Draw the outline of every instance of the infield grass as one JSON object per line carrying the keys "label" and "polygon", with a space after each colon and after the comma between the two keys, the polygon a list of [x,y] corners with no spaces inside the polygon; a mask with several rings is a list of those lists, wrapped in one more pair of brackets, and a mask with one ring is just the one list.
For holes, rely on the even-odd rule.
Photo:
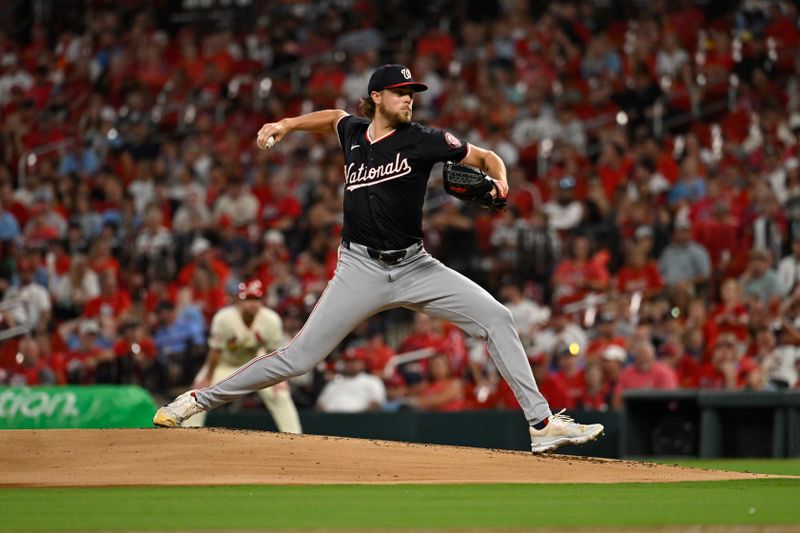
{"label": "infield grass", "polygon": [[738,524],[800,524],[800,480],[774,479],[745,481],[596,485],[395,485],[283,486],[149,487],[45,489],[0,489],[0,531],[203,530],[286,528],[314,529],[359,528],[497,528],[550,526],[628,526]]}

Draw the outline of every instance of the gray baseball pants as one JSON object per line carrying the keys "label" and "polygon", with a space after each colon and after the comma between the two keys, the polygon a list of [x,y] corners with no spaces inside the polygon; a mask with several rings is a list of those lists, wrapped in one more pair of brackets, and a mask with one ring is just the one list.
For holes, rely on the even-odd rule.
{"label": "gray baseball pants", "polygon": [[473,337],[486,340],[489,352],[502,377],[508,382],[529,422],[536,423],[551,415],[550,408],[538,389],[510,312],[479,285],[435,259],[419,243],[407,248],[403,259],[392,266],[371,257],[366,247],[351,242],[348,247],[341,245],[336,271],[304,326],[287,346],[269,354],[256,357],[229,377],[213,386],[197,391],[195,395],[201,407],[212,409],[239,397],[309,371],[330,354],[346,335],[370,316],[392,308],[403,307],[449,321]]}

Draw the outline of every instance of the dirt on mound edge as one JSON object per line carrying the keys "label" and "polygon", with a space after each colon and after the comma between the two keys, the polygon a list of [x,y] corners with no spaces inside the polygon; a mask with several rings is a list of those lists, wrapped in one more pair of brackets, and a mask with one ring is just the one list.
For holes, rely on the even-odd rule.
{"label": "dirt on mound edge", "polygon": [[521,452],[305,435],[295,435],[205,428],[201,429],[16,430],[0,432],[0,486],[226,485],[231,484],[374,484],[425,483],[586,483],[665,482],[749,479],[770,477],[762,475],[692,469],[666,465],[557,455],[536,456]]}

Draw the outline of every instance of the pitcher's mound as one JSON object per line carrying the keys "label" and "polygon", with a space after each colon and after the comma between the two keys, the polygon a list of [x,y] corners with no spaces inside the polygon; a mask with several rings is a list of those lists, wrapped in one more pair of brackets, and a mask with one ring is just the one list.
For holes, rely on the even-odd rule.
{"label": "pitcher's mound", "polygon": [[214,429],[22,430],[2,432],[3,451],[0,455],[0,486],[79,486],[168,485],[397,483],[594,483],[690,481],[748,479],[768,476],[716,471],[709,471],[646,463],[553,455],[537,456],[523,452],[328,437]]}

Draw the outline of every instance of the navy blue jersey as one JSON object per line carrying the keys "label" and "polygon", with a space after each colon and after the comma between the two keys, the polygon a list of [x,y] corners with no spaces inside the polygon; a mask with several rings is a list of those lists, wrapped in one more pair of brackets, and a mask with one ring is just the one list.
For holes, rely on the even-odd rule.
{"label": "navy blue jersey", "polygon": [[463,160],[468,155],[468,145],[448,132],[414,123],[405,124],[378,139],[370,140],[367,131],[370,123],[368,119],[347,115],[340,119],[336,127],[345,162],[344,169],[345,181],[343,239],[383,250],[395,250],[405,248],[422,239],[422,210],[427,184],[433,165],[438,162]]}

